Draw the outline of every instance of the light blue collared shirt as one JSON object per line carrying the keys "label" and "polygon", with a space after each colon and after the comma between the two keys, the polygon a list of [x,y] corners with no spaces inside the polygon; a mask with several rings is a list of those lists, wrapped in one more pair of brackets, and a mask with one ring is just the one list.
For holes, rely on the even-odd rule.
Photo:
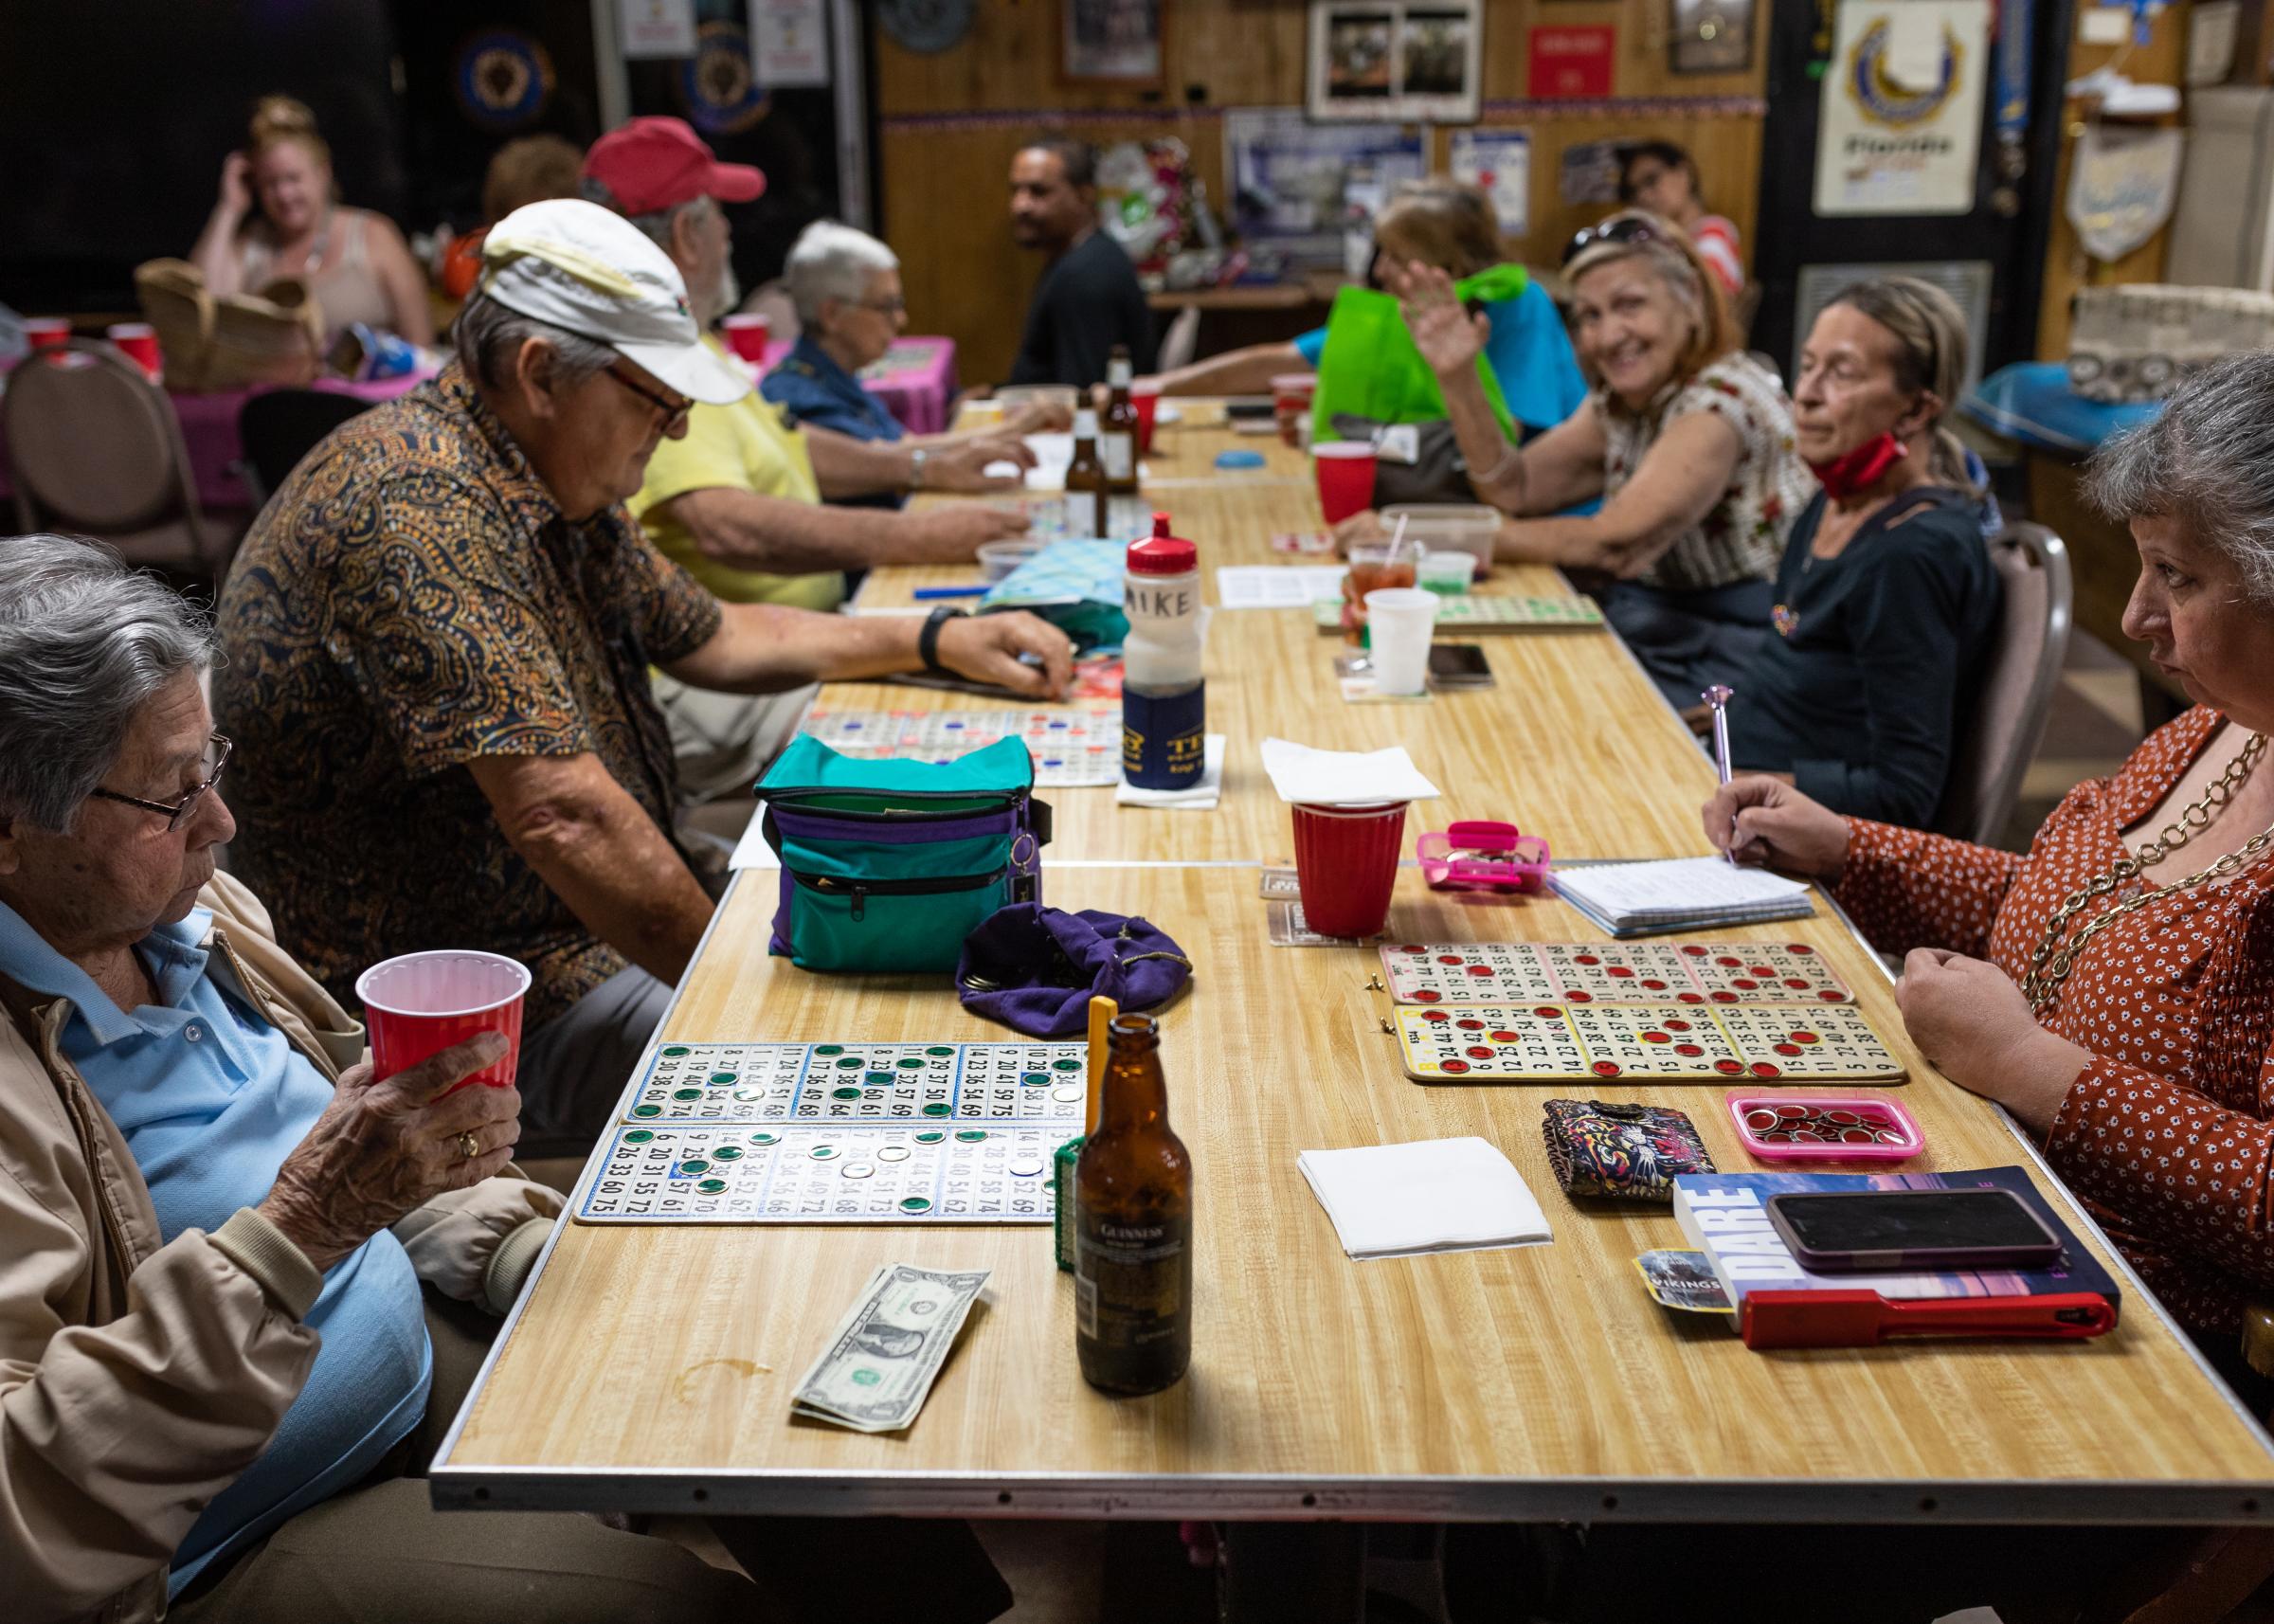
{"label": "light blue collared shirt", "polygon": [[[75,1010],[62,1032],[62,1047],[119,1128],[150,1191],[166,1241],[193,1227],[211,1233],[235,1211],[264,1200],[281,1164],[332,1098],[332,1084],[244,1000],[231,973],[207,951],[212,917],[204,909],[153,931],[137,950],[158,991],[158,1002],[124,1012],[80,967],[54,950],[11,909],[0,903],[0,972],[33,991],[67,999]],[[398,1240],[385,1230],[331,1270],[305,1324],[320,1335],[319,1351],[307,1381],[260,1459],[209,1504],[174,1555],[170,1582],[176,1593],[206,1565],[364,1477],[424,1415],[432,1368],[418,1280]]]}

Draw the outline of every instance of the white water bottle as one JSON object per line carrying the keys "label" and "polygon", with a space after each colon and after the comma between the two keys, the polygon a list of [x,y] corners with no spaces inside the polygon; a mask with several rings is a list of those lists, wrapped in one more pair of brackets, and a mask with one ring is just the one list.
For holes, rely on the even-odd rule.
{"label": "white water bottle", "polygon": [[1129,629],[1124,644],[1124,773],[1128,784],[1145,788],[1185,789],[1200,784],[1205,765],[1204,683],[1201,668],[1200,597],[1196,544],[1169,534],[1167,514],[1153,514],[1153,535],[1131,544],[1127,554],[1124,607]]}

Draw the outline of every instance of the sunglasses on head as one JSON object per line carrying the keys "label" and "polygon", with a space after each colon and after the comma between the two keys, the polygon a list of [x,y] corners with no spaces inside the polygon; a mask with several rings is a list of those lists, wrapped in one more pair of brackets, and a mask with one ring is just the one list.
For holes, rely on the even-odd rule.
{"label": "sunglasses on head", "polygon": [[1563,250],[1561,263],[1566,266],[1582,252],[1590,247],[1606,244],[1627,245],[1654,240],[1658,235],[1651,221],[1631,215],[1615,218],[1575,233]]}

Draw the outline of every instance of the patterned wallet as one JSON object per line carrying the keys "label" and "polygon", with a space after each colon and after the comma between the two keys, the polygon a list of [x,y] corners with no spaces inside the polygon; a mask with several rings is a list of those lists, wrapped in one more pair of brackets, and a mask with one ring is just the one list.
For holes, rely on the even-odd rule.
{"label": "patterned wallet", "polygon": [[1670,1204],[1675,1176],[1717,1170],[1689,1117],[1677,1109],[1555,1098],[1544,1102],[1543,1138],[1549,1162],[1564,1193]]}

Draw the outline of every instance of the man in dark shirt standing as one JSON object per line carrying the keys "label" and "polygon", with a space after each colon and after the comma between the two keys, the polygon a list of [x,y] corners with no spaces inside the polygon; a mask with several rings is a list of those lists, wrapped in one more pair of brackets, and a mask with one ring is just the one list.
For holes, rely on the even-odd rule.
{"label": "man in dark shirt standing", "polygon": [[1128,345],[1136,373],[1150,373],[1156,365],[1151,313],[1126,252],[1097,226],[1094,152],[1086,143],[1048,139],[1032,144],[1015,155],[1010,173],[1013,233],[1020,246],[1044,250],[1051,260],[1035,290],[1009,383],[1091,386],[1105,381],[1110,350],[1116,344]]}

